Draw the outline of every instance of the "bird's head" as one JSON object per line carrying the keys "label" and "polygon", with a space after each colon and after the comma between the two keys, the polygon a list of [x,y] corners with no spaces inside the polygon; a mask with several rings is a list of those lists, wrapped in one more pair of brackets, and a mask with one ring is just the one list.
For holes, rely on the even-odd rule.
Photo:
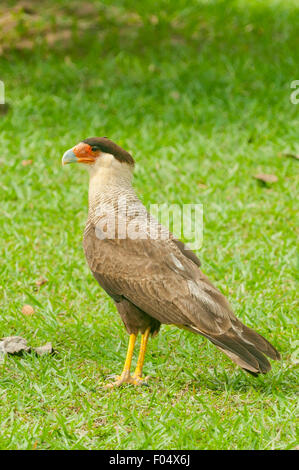
{"label": "bird's head", "polygon": [[84,140],[65,152],[62,159],[62,165],[65,165],[69,163],[81,163],[87,166],[91,170],[102,166],[106,166],[118,162],[122,164],[126,164],[133,168],[135,162],[131,155],[126,151],[110,140],[106,137],[92,137]]}

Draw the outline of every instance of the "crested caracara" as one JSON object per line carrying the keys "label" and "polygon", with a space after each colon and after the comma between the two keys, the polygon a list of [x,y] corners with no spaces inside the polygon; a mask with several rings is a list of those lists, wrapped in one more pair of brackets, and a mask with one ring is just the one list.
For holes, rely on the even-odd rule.
{"label": "crested caracara", "polygon": [[[221,292],[214,286],[200,269],[200,261],[192,251],[152,218],[136,195],[132,185],[134,161],[129,153],[105,137],[94,137],[83,140],[63,155],[62,164],[77,162],[82,163],[88,170],[90,175],[89,192],[89,209],[83,242],[86,258],[93,275],[101,286],[112,298],[130,336],[128,349],[123,371],[114,383],[108,386],[118,386],[125,383],[143,384],[142,371],[146,348],[149,336],[157,334],[161,324],[172,324],[202,335],[209,340],[239,366],[253,375],[264,374],[272,368],[266,356],[276,360],[281,358],[277,350],[262,336],[239,321],[234,314],[228,302]],[[136,336],[141,333],[141,344],[136,369],[133,376],[129,375]],[[136,237],[136,231],[129,234],[129,229],[138,227],[139,232]],[[152,225],[156,230],[161,236],[152,236]]]}

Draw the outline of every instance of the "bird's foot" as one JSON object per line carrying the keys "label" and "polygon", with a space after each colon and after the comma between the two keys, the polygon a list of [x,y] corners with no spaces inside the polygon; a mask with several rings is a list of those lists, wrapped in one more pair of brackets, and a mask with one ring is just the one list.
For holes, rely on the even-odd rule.
{"label": "bird's foot", "polygon": [[149,376],[143,377],[140,375],[138,375],[134,374],[132,378],[133,378],[134,382],[134,385],[138,385],[147,386],[147,387],[149,386],[148,383]]}
{"label": "bird's foot", "polygon": [[[106,389],[110,389],[116,387],[118,387],[124,384],[131,384],[136,386],[139,385],[143,385],[148,386],[147,381],[148,377],[143,378],[134,374],[132,377],[129,372],[130,371],[125,371],[119,376],[114,376],[115,378],[116,379],[114,382],[110,383],[105,386]],[[113,376],[109,376],[109,378],[113,377]]]}

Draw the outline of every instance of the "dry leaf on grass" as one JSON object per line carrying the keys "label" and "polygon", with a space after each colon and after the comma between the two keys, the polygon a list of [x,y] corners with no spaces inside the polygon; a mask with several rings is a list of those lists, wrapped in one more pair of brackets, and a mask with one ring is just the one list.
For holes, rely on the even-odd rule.
{"label": "dry leaf on grass", "polygon": [[21,337],[17,336],[11,336],[13,337],[9,337],[3,338],[0,342],[0,352],[3,354],[18,354],[24,351],[29,353],[30,349],[27,345],[27,340]]}
{"label": "dry leaf on grass", "polygon": [[30,316],[34,314],[35,312],[32,306],[30,305],[24,305],[22,309],[22,311],[23,315],[28,316]]}
{"label": "dry leaf on grass", "polygon": [[38,355],[43,356],[41,355],[52,354],[54,351],[51,342],[49,342],[42,346],[34,348],[30,348],[27,344],[27,340],[21,337],[17,336],[13,336],[11,337],[7,337],[3,338],[0,342],[0,362],[3,362],[4,357],[6,354],[15,355],[19,355],[25,352],[29,353],[34,352]]}
{"label": "dry leaf on grass", "polygon": [[95,5],[86,2],[82,3],[80,2],[79,4],[75,5],[74,10],[74,12],[79,16],[77,17],[88,16],[93,16],[98,14],[98,10]]}
{"label": "dry leaf on grass", "polygon": [[286,152],[281,153],[283,154],[278,154],[283,156],[286,157],[292,158],[298,160],[299,160],[299,154],[290,153]]}
{"label": "dry leaf on grass", "polygon": [[39,355],[52,354],[54,351],[51,342],[49,342],[44,345],[39,347],[33,348],[34,352]]}
{"label": "dry leaf on grass", "polygon": [[200,182],[196,184],[198,185],[197,186],[202,189],[205,189],[209,187],[205,184],[201,182]]}
{"label": "dry leaf on grass", "polygon": [[4,35],[5,35],[9,32],[16,29],[18,22],[14,15],[11,12],[1,13],[0,22],[1,34]]}
{"label": "dry leaf on grass", "polygon": [[151,24],[156,25],[159,23],[159,18],[155,15],[151,15],[149,19]]}
{"label": "dry leaf on grass", "polygon": [[44,278],[41,278],[35,282],[36,286],[38,286],[38,287],[42,285],[43,285],[48,282],[48,279]]}
{"label": "dry leaf on grass", "polygon": [[178,101],[180,97],[180,93],[177,91],[172,91],[170,94],[171,98],[172,98],[177,101],[177,99]]}
{"label": "dry leaf on grass", "polygon": [[19,50],[31,50],[33,49],[35,44],[33,40],[27,39],[22,39],[22,41],[17,42],[15,45],[16,49]]}
{"label": "dry leaf on grass", "polygon": [[24,160],[21,162],[22,166],[27,166],[32,164],[33,162],[34,161],[30,159],[28,160]]}
{"label": "dry leaf on grass", "polygon": [[72,32],[69,30],[63,30],[61,31],[53,32],[46,34],[45,39],[46,37],[46,40],[49,45],[53,45],[57,42],[62,41],[66,41],[70,40],[72,36]]}
{"label": "dry leaf on grass", "polygon": [[278,179],[276,175],[271,174],[267,174],[259,173],[261,174],[254,175],[254,179],[255,178],[264,183],[274,183],[278,181]]}

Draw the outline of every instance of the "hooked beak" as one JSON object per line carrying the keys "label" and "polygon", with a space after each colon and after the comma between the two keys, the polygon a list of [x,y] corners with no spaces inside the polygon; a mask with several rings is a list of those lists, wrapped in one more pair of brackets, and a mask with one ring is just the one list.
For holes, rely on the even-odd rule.
{"label": "hooked beak", "polygon": [[74,163],[78,162],[78,159],[73,150],[74,149],[68,149],[64,154],[62,158],[62,165],[65,165],[70,163]]}

